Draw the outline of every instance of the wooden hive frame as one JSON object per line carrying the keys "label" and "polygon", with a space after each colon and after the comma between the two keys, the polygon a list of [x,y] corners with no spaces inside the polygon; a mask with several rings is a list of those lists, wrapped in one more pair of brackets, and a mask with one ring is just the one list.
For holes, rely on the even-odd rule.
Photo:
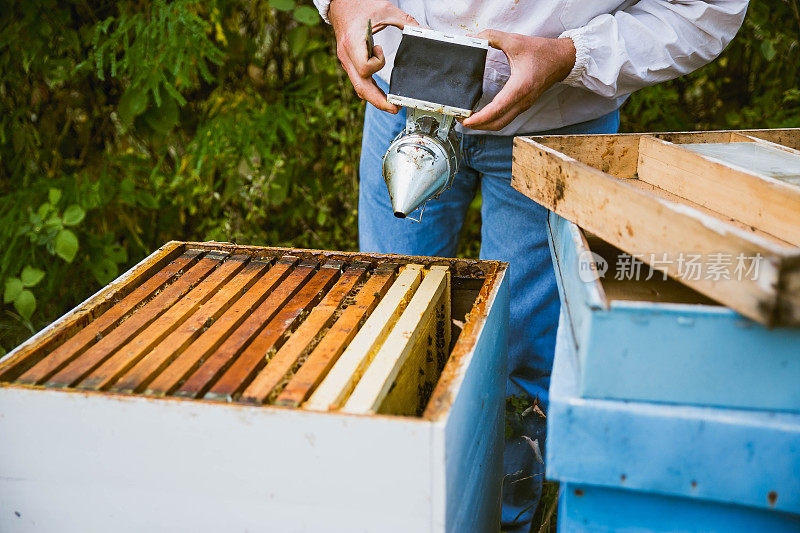
{"label": "wooden hive frame", "polygon": [[[383,413],[438,418],[447,403],[451,358],[469,349],[477,314],[466,308],[480,305],[505,267],[498,262],[422,258],[241,246],[224,243],[170,242],[104,289],[3,358],[0,364],[1,386],[41,387],[109,393],[136,394],[298,407],[306,402],[346,350],[349,354],[331,380],[339,399],[321,406],[318,399],[303,407],[323,411],[340,409],[366,371],[367,381],[359,387],[373,395],[372,401],[353,401],[347,412],[367,414]],[[451,293],[465,321],[463,334],[451,345]],[[351,367],[352,354],[365,350],[381,354],[374,370],[362,354]],[[425,362],[423,336],[437,354],[433,366]],[[451,287],[451,274],[460,282],[454,292]],[[368,325],[357,338],[361,326],[369,318]],[[369,315],[381,303],[376,316]],[[404,365],[411,354],[412,364]],[[344,378],[345,384],[333,383]]]}
{"label": "wooden hive frame", "polygon": [[[522,193],[560,215],[707,296],[756,321],[769,326],[800,326],[800,185],[732,165],[680,145],[702,143],[748,143],[800,157],[800,129],[668,133],[518,137],[515,142],[512,185]],[[741,279],[689,279],[679,277],[679,257],[686,253],[760,258],[758,277]],[[658,254],[662,261],[655,261],[652,254]]]}

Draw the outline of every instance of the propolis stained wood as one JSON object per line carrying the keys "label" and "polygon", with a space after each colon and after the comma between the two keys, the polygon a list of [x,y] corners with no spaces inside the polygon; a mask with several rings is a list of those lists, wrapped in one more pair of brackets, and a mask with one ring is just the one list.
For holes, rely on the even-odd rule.
{"label": "propolis stained wood", "polygon": [[[507,267],[504,263],[238,246],[229,244],[171,242],[0,361],[0,493],[7,513],[0,513],[0,530],[20,527],[16,512],[41,527],[61,530],[141,529],[157,522],[161,527],[243,529],[359,530],[381,522],[383,531],[452,531],[494,528],[498,520],[508,311]],[[362,386],[376,394],[361,415],[341,411],[364,375],[374,383]],[[315,403],[312,398],[334,370],[334,402]],[[399,344],[404,337],[395,327],[409,329],[408,349]],[[384,369],[369,371],[376,354]]]}

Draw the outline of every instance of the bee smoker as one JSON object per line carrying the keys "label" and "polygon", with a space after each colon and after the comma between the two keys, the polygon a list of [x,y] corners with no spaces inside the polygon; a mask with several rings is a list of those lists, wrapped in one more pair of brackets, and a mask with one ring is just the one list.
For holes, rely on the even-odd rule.
{"label": "bee smoker", "polygon": [[397,52],[391,78],[388,102],[405,107],[407,115],[405,128],[392,142],[383,158],[383,175],[390,197],[394,216],[404,219],[413,211],[451,186],[458,167],[458,144],[453,128],[456,119],[469,117],[481,96],[488,41],[476,38],[450,34],[419,27],[406,26]]}

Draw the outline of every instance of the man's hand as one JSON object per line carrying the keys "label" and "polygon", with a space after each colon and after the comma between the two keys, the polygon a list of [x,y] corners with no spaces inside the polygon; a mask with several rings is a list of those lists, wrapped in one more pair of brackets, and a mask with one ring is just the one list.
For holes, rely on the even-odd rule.
{"label": "man's hand", "polygon": [[574,66],[576,50],[570,38],[552,39],[533,37],[493,30],[485,30],[476,36],[489,40],[490,45],[504,52],[510,64],[511,74],[505,85],[488,105],[462,122],[464,126],[478,130],[497,131],[508,125],[512,120],[532,106],[542,93],[556,83],[566,78]]}
{"label": "man's hand", "polygon": [[372,76],[386,64],[382,48],[378,45],[374,47],[372,58],[368,55],[366,41],[367,20],[372,19],[373,34],[389,26],[395,26],[401,29],[407,24],[419,25],[415,19],[386,0],[333,0],[330,5],[328,15],[334,29],[337,41],[337,55],[359,97],[369,102],[379,109],[396,114],[400,108],[389,103],[384,92],[373,81]]}

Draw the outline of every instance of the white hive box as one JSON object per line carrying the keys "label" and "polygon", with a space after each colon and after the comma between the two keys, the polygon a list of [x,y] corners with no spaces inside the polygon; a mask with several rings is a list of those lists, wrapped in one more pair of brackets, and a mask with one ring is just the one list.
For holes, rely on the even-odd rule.
{"label": "white hive box", "polygon": [[[507,265],[498,262],[456,260],[171,242],[5,357],[0,364],[0,531],[431,531],[495,530],[499,519],[508,311]],[[409,355],[378,411],[360,414],[308,409],[305,401],[332,364],[327,363],[293,408],[290,396],[304,385],[294,380],[312,360],[340,322],[352,319],[357,329],[375,305],[356,313],[364,287],[390,264],[392,273],[411,263],[421,265],[425,272],[446,269],[453,338],[436,375]],[[254,299],[248,307],[241,304],[277,266],[283,269],[280,285],[304,267],[311,270],[287,296],[288,303],[252,331],[246,345],[202,387],[191,391],[191,381],[236,339],[237,332],[257,322],[262,308],[281,286]],[[70,359],[37,374],[49,358],[63,355],[82,331],[91,332],[118,306],[130,304],[135,292],[160,274],[146,298],[81,341],[86,345]],[[157,382],[184,358],[202,355],[200,344],[220,328],[228,333],[208,346],[207,352],[181,380],[159,392]],[[278,388],[260,397],[269,367],[297,349]],[[396,397],[408,382],[420,401],[412,413],[397,415]],[[254,346],[264,348],[240,384],[226,392],[224,380],[241,370]],[[344,287],[337,307],[323,308],[350,274],[365,284]],[[174,290],[205,260],[216,262],[192,284]],[[77,363],[102,353],[106,358],[90,367]],[[277,321],[281,323],[271,346],[264,340]],[[113,372],[103,372],[125,357],[135,357]],[[164,305],[148,319],[155,300]],[[140,369],[149,363],[153,365],[149,374]],[[147,380],[133,381],[137,371]]]}

